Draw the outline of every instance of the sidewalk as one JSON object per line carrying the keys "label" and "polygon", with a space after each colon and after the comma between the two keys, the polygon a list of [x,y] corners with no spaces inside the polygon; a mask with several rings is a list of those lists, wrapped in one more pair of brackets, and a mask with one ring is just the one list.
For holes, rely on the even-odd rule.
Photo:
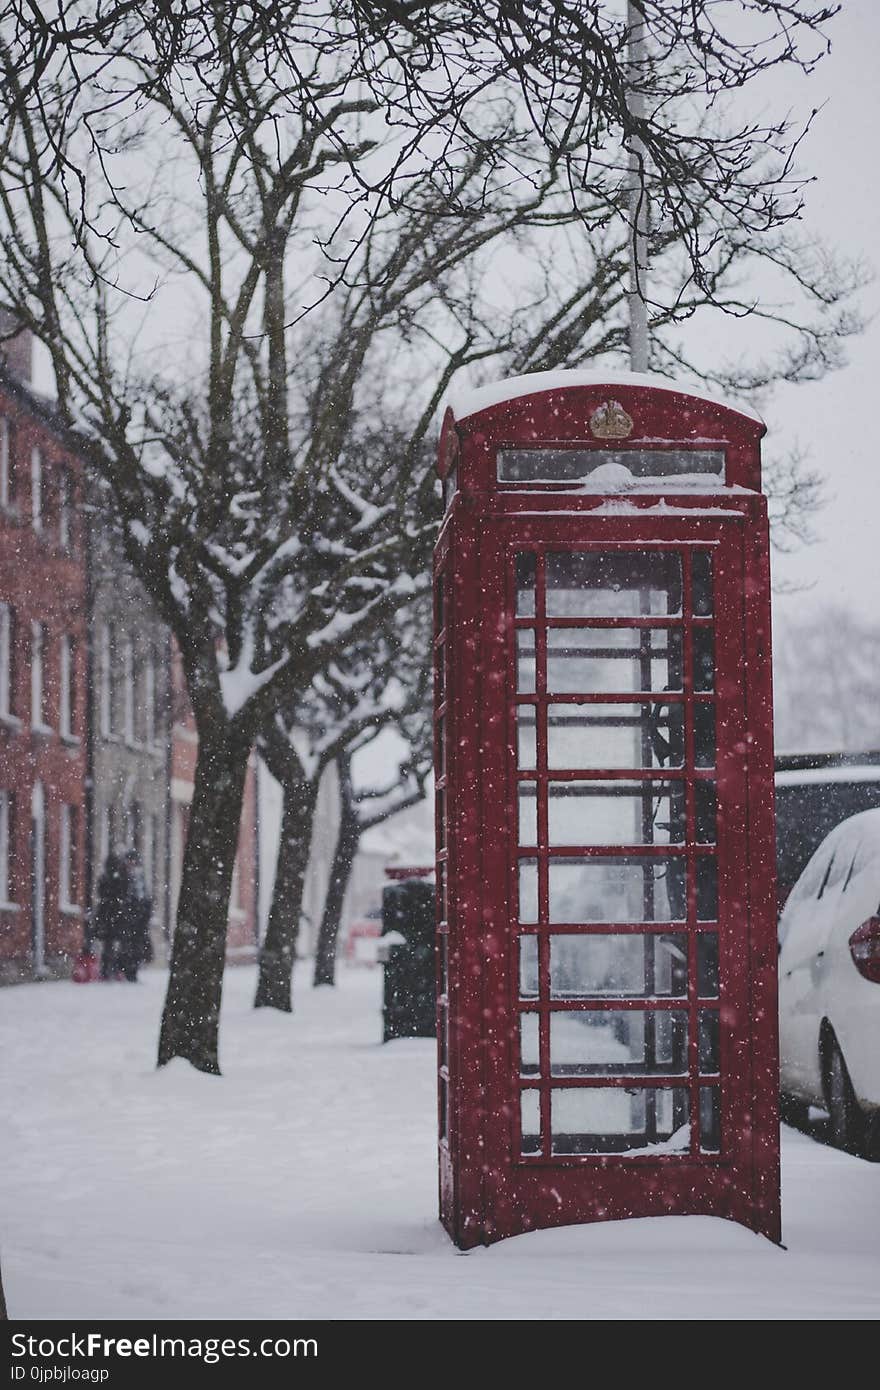
{"label": "sidewalk", "polygon": [[312,990],[307,969],[298,976],[293,1017],[250,1009],[256,972],[243,966],[227,971],[221,1037],[222,1078],[205,1077],[179,1061],[159,1073],[152,1069],[166,974],[147,970],[139,985],[32,984],[2,991],[0,1026],[0,1106],[6,1132],[0,1178],[0,1249],[6,1293],[12,1318],[93,1318],[624,1319],[859,1319],[880,1314],[880,1167],[843,1155],[791,1130],[783,1131],[783,1251],[737,1226],[710,1218],[663,1218],[534,1233],[462,1257],[436,1220],[434,1044],[426,1039],[379,1045],[381,971],[342,969],[337,990]]}

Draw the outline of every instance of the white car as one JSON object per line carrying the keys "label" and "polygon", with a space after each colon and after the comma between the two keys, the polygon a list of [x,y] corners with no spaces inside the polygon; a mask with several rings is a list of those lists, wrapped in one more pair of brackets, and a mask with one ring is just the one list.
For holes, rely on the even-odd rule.
{"label": "white car", "polygon": [[779,1003],[781,1083],[784,1115],[812,1105],[828,1109],[833,1142],[851,1151],[876,1154],[880,1140],[880,809],[872,809],[848,818],[826,837],[807,865],[789,897],[779,924]]}

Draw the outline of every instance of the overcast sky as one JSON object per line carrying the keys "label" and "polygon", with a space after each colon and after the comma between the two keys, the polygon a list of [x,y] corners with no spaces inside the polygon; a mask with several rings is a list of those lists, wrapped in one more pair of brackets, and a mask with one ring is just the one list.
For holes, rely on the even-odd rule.
{"label": "overcast sky", "polygon": [[[880,413],[880,318],[848,346],[849,365],[823,381],[779,390],[763,410],[769,424],[766,452],[780,455],[796,442],[808,451],[813,463],[826,480],[827,504],[815,519],[817,542],[794,555],[775,556],[775,577],[783,586],[800,585],[799,592],[777,596],[776,625],[782,628],[788,617],[818,605],[842,604],[875,618],[880,518]],[[843,11],[829,27],[833,48],[808,81],[774,70],[772,85],[757,85],[749,100],[760,100],[773,117],[790,106],[798,116],[826,102],[802,148],[800,164],[817,182],[808,190],[805,227],[852,256],[862,255],[880,271],[880,190],[877,175],[877,142],[880,135],[880,85],[877,74],[880,51],[880,0],[844,0]],[[167,341],[170,323],[179,325],[181,287],[176,281],[170,298],[173,314],[157,301],[155,314]],[[860,308],[870,315],[880,310],[880,280],[866,286]],[[729,321],[726,331],[731,347],[751,339],[753,330],[744,322]],[[40,389],[50,388],[45,360],[37,376]],[[718,341],[718,323],[708,330],[707,351]]]}
{"label": "overcast sky", "polygon": [[[789,616],[815,605],[843,604],[877,621],[880,536],[880,318],[848,346],[849,365],[821,382],[780,391],[766,412],[772,438],[801,441],[827,480],[828,503],[815,521],[819,542],[792,556],[775,557],[775,574],[780,580],[812,586],[803,592],[776,598],[776,623],[781,627]],[[876,0],[844,0],[843,12],[832,25],[833,49],[811,84],[813,101],[828,98],[804,149],[803,163],[818,180],[808,193],[807,226],[851,254],[863,253],[880,276],[880,197],[877,144],[880,133],[880,85],[877,74],[880,55],[880,3]],[[880,280],[865,288],[863,310],[875,316],[880,305]]]}

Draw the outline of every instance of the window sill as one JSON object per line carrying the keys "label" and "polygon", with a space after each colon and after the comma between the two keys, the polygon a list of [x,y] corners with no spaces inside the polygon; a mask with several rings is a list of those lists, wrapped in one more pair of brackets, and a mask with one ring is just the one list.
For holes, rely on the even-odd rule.
{"label": "window sill", "polygon": [[80,747],[81,741],[79,736],[69,733],[62,732],[60,736],[63,743],[72,748]]}
{"label": "window sill", "polygon": [[67,916],[80,917],[82,914],[82,908],[75,904],[59,902],[58,909],[62,915]]}
{"label": "window sill", "polygon": [[15,902],[7,901],[0,901],[0,912],[12,912],[17,913],[21,910],[21,906]]}
{"label": "window sill", "polygon": [[44,738],[53,737],[54,731],[50,726],[43,724],[35,724],[31,726],[31,734]]}
{"label": "window sill", "polygon": [[38,542],[43,550],[49,552],[52,559],[64,561],[72,561],[78,559],[77,548],[62,542],[52,533],[51,529],[45,528],[37,529],[31,525],[30,529],[32,534]]}
{"label": "window sill", "polygon": [[21,729],[22,725],[22,720],[10,713],[0,713],[0,726],[9,728],[10,730],[17,731]]}

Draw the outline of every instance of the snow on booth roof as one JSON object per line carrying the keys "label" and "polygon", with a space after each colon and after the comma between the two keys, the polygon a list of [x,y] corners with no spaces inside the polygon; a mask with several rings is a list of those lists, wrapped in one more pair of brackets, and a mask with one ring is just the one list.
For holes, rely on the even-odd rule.
{"label": "snow on booth roof", "polygon": [[516,376],[475,388],[458,388],[451,391],[447,401],[457,422],[502,402],[528,395],[567,388],[591,386],[616,386],[647,387],[657,390],[672,391],[734,411],[763,425],[763,418],[747,404],[717,396],[692,386],[657,374],[587,370],[563,369]]}

